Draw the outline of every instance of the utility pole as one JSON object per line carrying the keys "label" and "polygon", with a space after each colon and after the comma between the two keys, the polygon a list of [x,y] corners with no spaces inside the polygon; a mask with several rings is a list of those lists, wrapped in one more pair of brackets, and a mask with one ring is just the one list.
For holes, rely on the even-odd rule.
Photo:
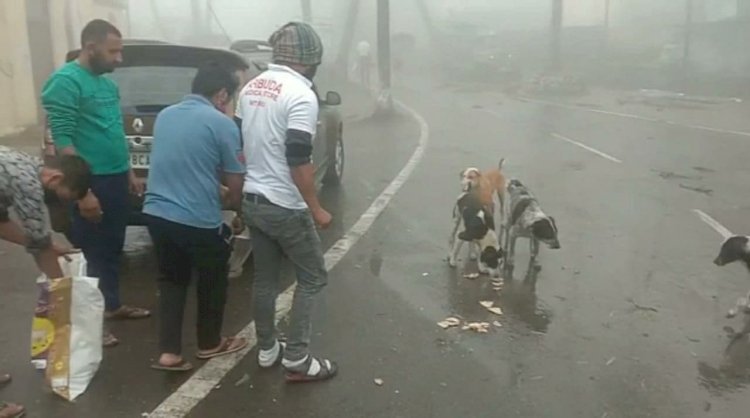
{"label": "utility pole", "polygon": [[693,0],[686,0],[686,16],[684,32],[684,37],[683,64],[683,70],[684,74],[687,74],[689,70],[690,62],[692,35],[693,17]]}
{"label": "utility pole", "polygon": [[337,67],[345,75],[348,73],[350,53],[352,49],[357,26],[359,7],[360,9],[360,0],[349,0],[349,10],[348,8],[346,19],[337,57]]}
{"label": "utility pole", "polygon": [[310,24],[311,24],[313,19],[312,12],[311,0],[301,0],[302,16],[303,22]]}
{"label": "utility pole", "polygon": [[377,29],[378,51],[378,64],[380,84],[380,94],[378,98],[378,108],[377,112],[381,114],[390,114],[393,110],[393,101],[391,93],[391,58],[390,35],[390,13],[389,0],[377,0]]}
{"label": "utility pole", "polygon": [[552,0],[552,14],[550,38],[550,62],[549,66],[551,71],[556,72],[561,70],[561,50],[563,15],[563,0]]}
{"label": "utility pole", "polygon": [[610,20],[611,2],[610,0],[605,0],[605,10],[603,28],[604,28],[603,45],[603,50],[605,55],[608,53],[609,49]]}
{"label": "utility pole", "polygon": [[430,42],[434,47],[436,45],[439,37],[439,33],[434,24],[429,8],[425,2],[425,0],[414,0],[424,23],[427,28],[428,33],[430,37]]}

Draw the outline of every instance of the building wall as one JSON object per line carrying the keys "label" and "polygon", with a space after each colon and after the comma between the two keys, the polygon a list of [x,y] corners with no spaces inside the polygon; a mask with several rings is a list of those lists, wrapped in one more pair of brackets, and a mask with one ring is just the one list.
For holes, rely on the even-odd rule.
{"label": "building wall", "polygon": [[[32,64],[32,52],[28,32],[28,11],[25,0],[0,0],[0,93],[0,136],[16,132],[26,127],[39,123],[41,112],[38,102],[39,86],[35,85]],[[124,1],[112,0],[47,0],[51,38],[48,42],[51,50],[54,67],[58,67],[64,63],[64,57],[68,51],[78,48],[80,32],[85,24],[92,19],[99,18],[110,20],[127,36],[128,26],[128,18]]]}
{"label": "building wall", "polygon": [[12,133],[24,127],[35,123],[37,119],[37,109],[34,92],[26,18],[25,0],[1,0],[0,5],[0,93],[0,136]]}

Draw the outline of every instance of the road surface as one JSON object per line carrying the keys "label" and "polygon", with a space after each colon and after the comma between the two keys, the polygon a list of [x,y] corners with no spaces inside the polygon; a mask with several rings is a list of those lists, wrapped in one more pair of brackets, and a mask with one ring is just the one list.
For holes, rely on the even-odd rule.
{"label": "road surface", "polygon": [[[340,362],[341,375],[329,383],[286,386],[279,370],[259,371],[252,351],[227,373],[220,373],[196,383],[216,382],[205,396],[199,392],[187,416],[198,418],[242,416],[285,417],[727,417],[746,416],[750,406],[750,344],[744,339],[731,344],[724,327],[742,328],[743,318],[725,319],[724,314],[750,285],[746,272],[739,264],[718,269],[712,263],[722,239],[717,224],[737,233],[747,233],[750,137],[535,102],[513,100],[487,88],[400,87],[394,94],[424,119],[430,131],[424,156],[374,224],[331,271],[329,285],[317,308],[313,349]],[[189,379],[150,371],[147,364],[156,356],[156,321],[117,324],[114,329],[124,344],[110,351],[90,390],[75,404],[66,404],[40,389],[41,380],[26,363],[28,327],[34,300],[31,261],[5,246],[0,269],[2,367],[14,373],[17,381],[1,392],[2,398],[26,403],[31,417],[137,417],[167,406],[183,406],[165,400]],[[507,174],[526,183],[558,222],[561,250],[542,249],[535,291],[524,283],[526,247],[521,240],[514,278],[506,277],[502,292],[494,291],[487,278],[465,279],[462,274],[476,269],[470,261],[453,271],[445,263],[452,205],[459,191],[458,172],[467,166],[493,167],[503,157]],[[324,200],[336,218],[335,228],[322,234],[327,247],[344,235],[411,158],[425,129],[409,115],[390,121],[366,120],[348,129],[346,178],[340,190],[325,193]],[[133,230],[130,235],[124,287],[127,302],[155,306],[154,261],[143,231]],[[231,284],[226,329],[235,333],[250,322],[251,270]],[[485,335],[435,325],[450,315],[473,321],[500,322]],[[496,317],[478,302],[491,300],[505,312]],[[187,353],[194,349],[192,328],[187,329]]]}

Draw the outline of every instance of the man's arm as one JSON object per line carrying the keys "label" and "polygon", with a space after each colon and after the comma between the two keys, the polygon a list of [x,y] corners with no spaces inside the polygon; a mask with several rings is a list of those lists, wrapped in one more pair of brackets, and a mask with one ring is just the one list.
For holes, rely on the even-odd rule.
{"label": "man's arm", "polygon": [[221,160],[221,167],[223,174],[222,182],[225,188],[224,191],[225,195],[222,198],[225,209],[233,210],[240,213],[242,209],[242,194],[246,169],[244,156],[240,136],[240,130],[232,121],[228,120],[217,130],[217,143],[219,147]]}
{"label": "man's arm", "polygon": [[292,178],[311,212],[314,219],[322,228],[327,228],[331,221],[331,215],[323,209],[318,199],[315,184],[315,176],[314,167],[312,163],[313,139],[317,127],[318,107],[317,95],[314,89],[308,97],[293,104],[289,110],[288,122],[286,136],[286,157]]}
{"label": "man's arm", "polygon": [[63,154],[75,154],[75,150],[73,142],[78,123],[79,113],[80,90],[76,84],[68,77],[59,75],[53,75],[47,82],[44,87],[42,93],[42,104],[47,114],[47,122],[52,135],[52,138],[58,151]]}
{"label": "man's arm", "polygon": [[5,209],[0,215],[0,238],[7,241],[23,246],[34,256],[38,268],[49,278],[61,278],[63,274],[57,258],[65,252],[52,243],[50,226],[47,221],[47,213],[40,184],[38,191],[35,184],[26,186],[26,192],[22,197],[14,201],[15,212],[22,225],[17,224],[9,219]]}

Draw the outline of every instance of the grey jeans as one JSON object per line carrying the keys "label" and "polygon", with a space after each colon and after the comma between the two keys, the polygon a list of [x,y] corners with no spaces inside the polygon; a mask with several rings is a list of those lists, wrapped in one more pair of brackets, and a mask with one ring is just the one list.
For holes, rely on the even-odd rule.
{"label": "grey jeans", "polygon": [[253,297],[256,332],[260,348],[266,350],[272,348],[275,343],[276,335],[275,323],[276,301],[279,292],[280,272],[283,257],[285,254],[295,267],[297,282],[292,306],[285,358],[291,361],[300,360],[307,356],[311,335],[311,318],[316,296],[327,283],[327,278],[320,239],[315,228],[310,212],[306,210],[292,210],[268,204],[255,203],[245,198],[243,210],[246,223],[250,229],[254,248],[254,280]]}

